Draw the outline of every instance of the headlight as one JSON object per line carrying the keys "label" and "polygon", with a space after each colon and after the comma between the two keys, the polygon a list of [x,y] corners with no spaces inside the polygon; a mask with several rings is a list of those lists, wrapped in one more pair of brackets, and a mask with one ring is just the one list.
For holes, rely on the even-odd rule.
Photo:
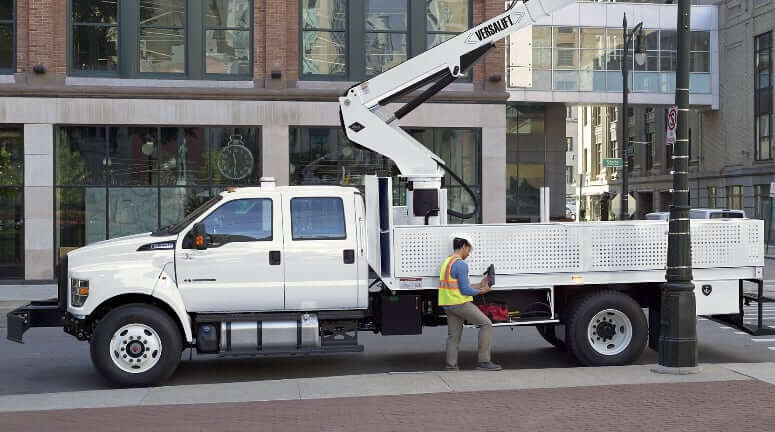
{"label": "headlight", "polygon": [[89,293],[89,280],[71,279],[71,302],[72,306],[77,307],[82,307],[88,297]]}

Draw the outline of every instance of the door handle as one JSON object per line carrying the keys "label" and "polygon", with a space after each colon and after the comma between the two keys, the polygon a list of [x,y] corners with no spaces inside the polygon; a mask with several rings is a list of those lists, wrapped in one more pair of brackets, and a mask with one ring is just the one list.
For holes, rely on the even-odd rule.
{"label": "door handle", "polygon": [[281,252],[279,251],[270,251],[269,254],[269,264],[272,265],[280,265],[281,263]]}
{"label": "door handle", "polygon": [[355,261],[355,251],[352,249],[347,249],[343,251],[343,256],[344,264],[353,264]]}

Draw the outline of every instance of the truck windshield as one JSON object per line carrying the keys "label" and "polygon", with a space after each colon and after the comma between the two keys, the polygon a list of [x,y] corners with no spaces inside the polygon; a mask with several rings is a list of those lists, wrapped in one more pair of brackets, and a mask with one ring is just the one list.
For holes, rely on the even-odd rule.
{"label": "truck windshield", "polygon": [[219,195],[217,195],[210,199],[197,208],[186,216],[185,216],[183,220],[176,224],[171,225],[161,230],[169,234],[177,234],[190,224],[197,218],[213,206],[223,198]]}

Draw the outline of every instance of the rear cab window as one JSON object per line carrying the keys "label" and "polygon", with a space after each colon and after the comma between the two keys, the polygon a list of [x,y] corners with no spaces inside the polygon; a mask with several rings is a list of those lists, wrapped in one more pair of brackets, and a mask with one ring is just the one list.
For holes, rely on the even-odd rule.
{"label": "rear cab window", "polygon": [[295,197],[290,200],[292,237],[293,241],[310,240],[343,240],[347,238],[343,200],[339,197]]}

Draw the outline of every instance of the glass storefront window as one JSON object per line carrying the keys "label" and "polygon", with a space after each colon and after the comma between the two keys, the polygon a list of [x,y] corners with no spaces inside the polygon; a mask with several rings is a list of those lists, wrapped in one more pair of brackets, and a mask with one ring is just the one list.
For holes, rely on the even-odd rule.
{"label": "glass storefront window", "polygon": [[[393,176],[394,185],[398,185],[400,172],[388,158],[350,143],[338,127],[291,127],[290,132],[290,185],[322,184],[350,186],[363,188],[365,175]],[[481,171],[481,131],[477,129],[427,128],[411,128],[406,131],[443,159],[449,168],[456,172],[480,197]],[[449,208],[465,212],[470,211],[473,204],[464,189],[453,180],[449,178],[447,182]],[[401,205],[405,199],[402,188],[396,187],[394,191],[394,204]],[[464,222],[478,222],[482,216],[478,215],[475,220],[469,220]],[[454,220],[450,216],[450,222],[463,222]]]}
{"label": "glass storefront window", "polygon": [[[510,87],[527,87],[534,90],[583,91],[621,92],[622,86],[620,74],[624,52],[623,30],[589,27],[532,26],[527,34],[520,33],[518,40],[526,39],[533,55],[527,71],[518,56],[512,55],[508,60],[510,75],[519,72],[519,78],[508,81]],[[643,47],[646,54],[645,64],[639,66],[634,60],[634,41],[631,45],[628,57],[629,70],[639,73],[630,87],[633,91],[663,93],[673,93],[677,60],[676,51],[677,47],[676,32],[671,30],[644,29]],[[694,31],[692,35],[690,60],[694,83],[692,88],[694,93],[708,93],[712,91],[710,84],[710,33],[706,31]]]}
{"label": "glass storefront window", "polygon": [[78,127],[57,127],[55,149],[55,214],[57,251],[60,256],[75,248],[105,239],[154,230],[175,223],[210,197],[231,185],[257,185],[261,172],[259,130],[255,128],[124,127],[120,126]]}
{"label": "glass storefront window", "polygon": [[24,177],[24,166],[23,133],[21,128],[1,128],[0,133],[0,279],[24,279],[24,197],[23,193]]}

